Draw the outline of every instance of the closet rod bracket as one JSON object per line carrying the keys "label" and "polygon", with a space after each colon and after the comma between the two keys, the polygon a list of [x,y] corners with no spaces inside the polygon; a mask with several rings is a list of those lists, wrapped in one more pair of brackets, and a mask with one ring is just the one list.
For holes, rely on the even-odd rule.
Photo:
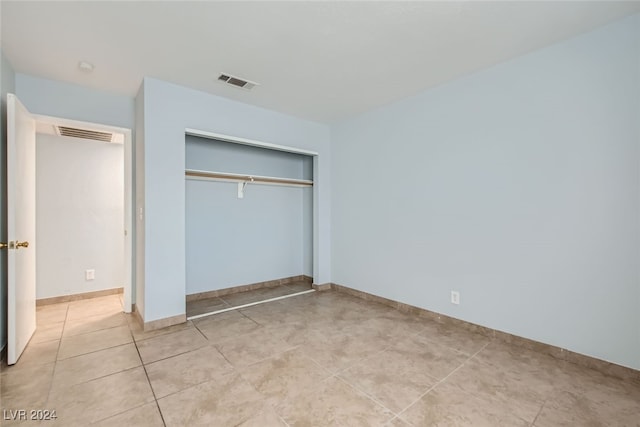
{"label": "closet rod bracket", "polygon": [[[238,182],[238,198],[241,199],[244,197],[244,191],[246,186],[249,182],[249,181],[241,181],[243,182]],[[253,182],[254,180],[254,178],[250,176],[249,176],[250,182]]]}

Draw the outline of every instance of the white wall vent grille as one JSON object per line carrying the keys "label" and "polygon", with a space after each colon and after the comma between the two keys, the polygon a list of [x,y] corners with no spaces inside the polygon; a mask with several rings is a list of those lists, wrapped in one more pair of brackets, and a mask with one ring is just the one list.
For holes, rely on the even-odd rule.
{"label": "white wall vent grille", "polygon": [[227,74],[223,73],[218,77],[218,81],[220,81],[243,89],[250,90],[259,84],[245,79],[234,76]]}
{"label": "white wall vent grille", "polygon": [[63,126],[56,126],[56,128],[58,135],[63,136],[93,140],[105,142],[113,142],[113,134],[109,132],[97,131],[93,130],[76,128]]}

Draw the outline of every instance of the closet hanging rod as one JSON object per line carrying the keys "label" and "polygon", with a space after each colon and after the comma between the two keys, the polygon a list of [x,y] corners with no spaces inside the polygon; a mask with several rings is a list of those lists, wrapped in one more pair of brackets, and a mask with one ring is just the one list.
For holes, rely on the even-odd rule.
{"label": "closet hanging rod", "polygon": [[259,184],[294,185],[295,186],[313,186],[313,181],[309,180],[263,176],[238,174],[222,172],[214,172],[188,169],[184,171],[187,178],[204,179],[219,180],[239,182],[249,182]]}

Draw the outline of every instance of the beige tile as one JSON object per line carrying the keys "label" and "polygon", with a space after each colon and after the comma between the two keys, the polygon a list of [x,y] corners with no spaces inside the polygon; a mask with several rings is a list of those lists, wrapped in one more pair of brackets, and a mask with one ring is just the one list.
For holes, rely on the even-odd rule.
{"label": "beige tile", "polygon": [[577,366],[567,363],[563,368],[561,373],[557,375],[556,391],[546,403],[536,422],[537,426],[564,425],[577,425],[588,422],[592,425],[604,425],[635,426],[640,424],[640,383],[633,381],[626,381],[604,375],[590,369]]}
{"label": "beige tile", "polygon": [[400,418],[397,417],[393,419],[386,424],[385,423],[385,427],[408,427],[411,425]]}
{"label": "beige tile", "polygon": [[143,362],[146,364],[191,351],[208,345],[210,343],[194,328],[191,328],[137,342],[138,349]]}
{"label": "beige tile", "polygon": [[77,320],[83,318],[102,315],[121,313],[123,309],[118,295],[111,295],[107,296],[70,302],[66,320]]}
{"label": "beige tile", "polygon": [[18,360],[15,366],[20,368],[27,367],[31,367],[37,365],[50,363],[56,360],[56,356],[60,345],[60,340],[52,340],[39,343],[29,343]]}
{"label": "beige tile", "polygon": [[255,290],[241,292],[225,295],[218,297],[229,307],[237,307],[246,304],[264,300],[265,298],[262,293],[263,289],[257,289]]}
{"label": "beige tile", "polygon": [[262,299],[268,299],[295,293],[292,289],[284,285],[280,285],[273,287],[268,287],[256,290],[255,292],[260,295]]}
{"label": "beige tile", "polygon": [[239,427],[289,427],[280,416],[276,413],[274,409],[267,405],[264,405],[262,410],[251,416],[246,420],[237,425]]}
{"label": "beige tile", "polygon": [[120,326],[79,335],[67,336],[63,336],[58,355],[58,360],[60,360],[75,356],[109,348],[132,342],[133,340],[128,326]]}
{"label": "beige tile", "polygon": [[261,326],[252,320],[235,311],[231,311],[199,319],[194,321],[195,326],[213,343],[218,343],[232,338],[236,338],[257,329]]}
{"label": "beige tile", "polygon": [[556,390],[575,392],[587,395],[596,400],[606,399],[611,395],[618,393],[638,398],[640,401],[640,381],[623,380],[603,374],[592,369],[580,366],[567,362],[557,362],[558,369],[554,373]]}
{"label": "beige tile", "polygon": [[339,333],[334,335],[328,330],[322,331],[323,337],[316,339],[318,340],[308,342],[301,346],[305,354],[325,368],[333,372],[337,372],[354,365],[364,358],[370,357],[379,352],[389,347],[389,343],[381,337],[356,339],[348,335]]}
{"label": "beige tile", "polygon": [[412,337],[425,329],[425,320],[404,314],[384,307],[380,312],[377,312],[370,317],[362,321],[353,322],[347,325],[343,332],[349,334],[354,334],[358,336],[366,336],[379,337],[390,340],[402,339]]}
{"label": "beige tile", "polygon": [[164,427],[164,423],[157,406],[156,402],[152,402],[103,420],[93,424],[98,427]]}
{"label": "beige tile", "polygon": [[522,383],[526,383],[530,389],[536,390],[542,396],[548,396],[553,392],[554,386],[559,380],[562,374],[560,368],[564,363],[544,354],[535,351],[517,347],[510,344],[494,341],[476,355],[475,360],[479,361],[505,373]]}
{"label": "beige tile", "polygon": [[57,361],[53,383],[53,389],[58,390],[77,384],[133,368],[142,365],[136,347],[132,342],[124,345],[113,347],[98,351]]}
{"label": "beige tile", "polygon": [[143,368],[139,367],[55,391],[52,390],[47,406],[52,408],[56,408],[58,417],[57,424],[67,426],[84,426],[97,421],[102,420],[153,401],[153,395]]}
{"label": "beige tile", "polygon": [[213,346],[206,346],[195,350],[146,365],[147,373],[156,397],[160,398],[201,383],[209,381],[232,372],[233,368]]}
{"label": "beige tile", "polygon": [[460,351],[469,355],[473,355],[490,342],[490,339],[486,336],[471,332],[462,328],[447,324],[442,324],[432,321],[425,321],[425,330],[421,333],[424,337],[436,342],[446,345],[456,350]]}
{"label": "beige tile", "polygon": [[401,411],[417,399],[440,379],[445,377],[465,361],[468,357],[448,347],[425,340],[417,341],[407,339],[398,345],[364,360],[340,374],[342,378],[375,398],[388,408],[395,412]]}
{"label": "beige tile", "polygon": [[313,289],[312,288],[311,283],[307,282],[291,282],[293,283],[288,283],[284,285],[284,286],[288,288],[294,292],[301,292],[309,290]]}
{"label": "beige tile", "polygon": [[322,383],[316,388],[304,394],[292,398],[279,405],[276,410],[286,423],[292,426],[383,426],[395,416],[363,394],[339,379],[332,377]]}
{"label": "beige tile", "polygon": [[258,329],[234,339],[230,339],[217,344],[216,346],[226,359],[237,367],[246,366],[263,360],[290,349],[290,347],[283,341],[271,335],[262,329]]}
{"label": "beige tile", "polygon": [[261,301],[294,293],[295,291],[285,286],[282,285],[274,287],[257,289],[252,291],[242,292],[219,297],[230,306],[234,307],[254,302]]}
{"label": "beige tile", "polygon": [[295,306],[288,306],[283,299],[283,301],[276,301],[250,307],[240,310],[241,313],[253,320],[257,323],[265,326],[280,325],[290,323],[299,323],[306,320],[305,314],[301,307]]}
{"label": "beige tile", "polygon": [[47,400],[54,370],[54,363],[36,365],[29,368],[18,368],[8,367],[0,376],[0,403],[1,409],[20,409],[43,408]]}
{"label": "beige tile", "polygon": [[62,335],[64,324],[64,322],[57,322],[53,323],[46,323],[38,325],[35,332],[30,341],[30,344],[34,344],[54,340],[59,340]]}
{"label": "beige tile", "polygon": [[124,313],[107,313],[94,316],[90,316],[75,320],[68,320],[65,325],[63,335],[64,337],[82,334],[99,330],[122,326],[128,326],[126,317]]}
{"label": "beige tile", "polygon": [[230,307],[224,301],[217,297],[187,302],[186,307],[187,318],[188,317],[211,312]]}
{"label": "beige tile", "polygon": [[[46,425],[83,426],[97,420],[101,426],[164,425],[130,336],[106,331],[130,329],[149,362],[146,367],[168,425],[239,425],[246,426],[349,425],[385,425],[391,427],[434,425],[527,425],[535,419],[538,427],[572,425],[640,426],[640,381],[621,380],[527,349],[492,340],[451,323],[442,324],[422,316],[398,312],[385,305],[336,292],[322,292],[291,298],[195,321],[216,346],[201,335],[192,322],[144,333],[131,315],[121,314],[120,301],[114,297],[37,307],[39,328],[17,366],[2,368],[0,406],[56,408],[61,418]],[[64,327],[60,359],[54,366],[60,335],[68,310],[71,314]],[[261,289],[256,294],[262,297],[276,291]],[[340,377],[327,378],[329,369]],[[127,342],[115,345],[124,336]],[[281,286],[291,291],[295,286]]]}
{"label": "beige tile", "polygon": [[463,392],[456,388],[445,384],[438,386],[399,416],[415,426],[446,426],[495,427],[500,426],[511,427],[520,426],[527,427],[530,423],[513,415],[508,408],[494,402],[489,403]]}
{"label": "beige tile", "polygon": [[544,401],[548,396],[548,387],[539,388],[540,382],[530,383],[531,376],[508,370],[500,370],[472,358],[447,378],[447,384],[457,388],[491,404],[498,405],[517,417],[532,422],[539,411]]}
{"label": "beige tile", "polygon": [[[609,418],[604,408],[582,395],[564,391],[557,394],[551,399],[547,401],[535,421],[536,427],[559,426],[565,426],[569,427],[578,426],[603,427],[623,424],[616,424]],[[636,412],[636,417],[639,412]]]}
{"label": "beige tile", "polygon": [[277,405],[290,398],[300,395],[316,386],[332,374],[318,365],[298,350],[294,349],[280,354],[274,357],[252,365],[242,369],[241,374],[246,379],[265,397],[267,402],[273,406]]}
{"label": "beige tile", "polygon": [[289,346],[297,346],[302,345],[319,340],[325,339],[327,335],[322,333],[322,326],[312,326],[302,322],[300,323],[288,323],[265,326],[264,330],[273,336],[284,341]]}
{"label": "beige tile", "polygon": [[167,427],[180,426],[196,427],[201,426],[235,426],[247,421],[264,410],[264,405],[261,395],[238,374],[233,373],[193,387],[157,400]]}
{"label": "beige tile", "polygon": [[38,326],[42,325],[46,325],[54,323],[64,322],[66,318],[67,314],[68,307],[68,303],[64,303],[58,304],[36,307],[36,317]]}

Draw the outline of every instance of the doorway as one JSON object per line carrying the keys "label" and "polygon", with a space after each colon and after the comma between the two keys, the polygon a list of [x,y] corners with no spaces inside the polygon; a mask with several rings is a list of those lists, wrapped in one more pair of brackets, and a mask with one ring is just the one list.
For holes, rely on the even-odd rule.
{"label": "doorway", "polygon": [[34,115],[36,122],[36,231],[38,238],[37,253],[36,296],[38,305],[66,301],[73,299],[122,293],[123,312],[131,312],[133,300],[132,289],[132,137],[130,129],[45,116]]}

